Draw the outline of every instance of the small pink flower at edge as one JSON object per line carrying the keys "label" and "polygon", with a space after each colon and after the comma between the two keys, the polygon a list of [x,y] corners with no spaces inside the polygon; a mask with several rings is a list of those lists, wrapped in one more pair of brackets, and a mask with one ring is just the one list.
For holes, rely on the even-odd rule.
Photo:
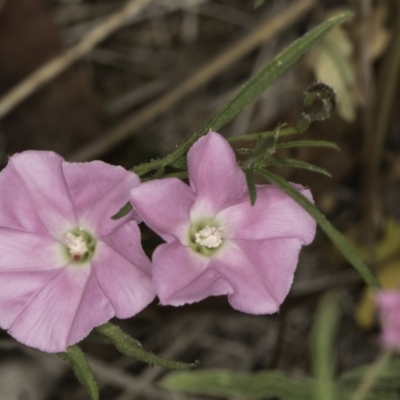
{"label": "small pink flower at edge", "polygon": [[[227,141],[219,133],[211,132],[194,143],[188,154],[188,165],[190,186],[175,178],[149,181],[131,190],[130,199],[133,206],[147,225],[162,237],[166,243],[159,246],[153,254],[153,279],[161,304],[177,306],[198,301],[210,296],[227,295],[230,303],[235,309],[252,314],[266,314],[276,312],[286,296],[292,283],[301,246],[311,243],[315,235],[316,223],[296,202],[276,187],[269,185],[257,186],[257,200],[254,206],[250,205],[244,173],[237,164],[234,153]],[[299,185],[293,186],[312,201],[311,192]]]}
{"label": "small pink flower at edge", "polygon": [[86,337],[93,328],[106,322],[113,317],[126,318],[135,315],[150,303],[155,297],[154,289],[150,275],[151,264],[141,248],[139,231],[134,213],[116,221],[110,218],[127,202],[129,190],[140,184],[139,178],[121,167],[112,166],[100,161],[85,163],[68,163],[55,153],[42,151],[27,151],[11,157],[7,166],[0,174],[0,326],[20,342],[47,352],[60,352]]}
{"label": "small pink flower at edge", "polygon": [[382,343],[385,347],[400,351],[400,290],[388,290],[384,291],[381,291],[376,294],[376,302],[378,306],[382,327],[382,338],[381,336]]}

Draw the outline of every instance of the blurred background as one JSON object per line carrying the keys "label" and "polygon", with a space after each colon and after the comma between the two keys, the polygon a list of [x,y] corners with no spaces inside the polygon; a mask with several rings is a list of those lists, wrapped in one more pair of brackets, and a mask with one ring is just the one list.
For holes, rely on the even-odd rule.
{"label": "blurred background", "polygon": [[[256,9],[252,0],[158,0],[138,1],[135,13],[121,12],[126,2],[112,0],[0,0],[0,165],[5,166],[8,155],[29,149],[52,150],[72,161],[99,159],[128,168],[171,151],[206,123],[255,72],[297,38],[336,12],[347,9],[356,12],[351,21],[335,29],[221,131],[226,137],[270,130],[282,123],[293,124],[300,118],[302,94],[313,83],[319,81],[334,87],[338,97],[336,110],[329,120],[314,123],[302,138],[332,140],[341,147],[340,153],[329,149],[284,149],[289,155],[325,168],[333,175],[329,178],[306,171],[282,169],[278,172],[287,179],[310,186],[318,206],[336,227],[353,242],[387,285],[396,286],[400,281],[400,224],[400,113],[399,67],[400,61],[400,3],[396,0],[266,0]],[[320,232],[313,244],[303,250],[293,287],[279,314],[270,316],[245,315],[230,308],[225,298],[212,298],[197,304],[176,308],[158,306],[156,302],[134,318],[116,322],[153,353],[190,362],[199,359],[203,368],[224,368],[235,371],[257,371],[263,369],[279,369],[299,377],[310,376],[310,332],[318,299],[329,290],[340,289],[341,316],[336,341],[337,373],[372,361],[379,351],[378,330],[373,306],[360,278]],[[19,345],[0,331],[0,400],[60,400],[89,398],[68,367],[54,355],[42,354]],[[165,391],[156,383],[168,372],[124,357],[110,346],[86,341],[82,344],[98,380],[102,399],[128,400],[133,399],[207,399],[212,397]],[[45,79],[33,73],[56,58],[58,72],[44,71]],[[12,90],[25,79],[24,94],[19,98]],[[95,28],[103,40],[90,42]],[[114,15],[115,24],[110,29],[106,20]],[[144,229],[144,239],[151,242],[152,234]]]}

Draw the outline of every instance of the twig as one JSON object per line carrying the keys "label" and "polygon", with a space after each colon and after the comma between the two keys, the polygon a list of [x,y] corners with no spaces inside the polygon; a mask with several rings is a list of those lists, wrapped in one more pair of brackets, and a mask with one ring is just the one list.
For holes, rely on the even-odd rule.
{"label": "twig", "polygon": [[375,256],[375,236],[381,221],[381,199],[379,193],[373,189],[375,177],[371,171],[371,165],[370,158],[373,151],[373,109],[374,93],[372,67],[372,61],[370,56],[371,40],[371,29],[372,7],[371,0],[360,0],[361,13],[360,60],[359,58],[360,72],[360,82],[364,101],[362,126],[364,131],[363,150],[363,160],[365,173],[364,177],[365,221],[365,241],[369,250],[369,259],[373,260]]}
{"label": "twig", "polygon": [[165,111],[184,97],[209,81],[222,71],[266,40],[285,29],[288,29],[289,25],[295,22],[302,16],[315,4],[315,0],[301,0],[295,2],[281,14],[264,22],[260,27],[246,36],[240,41],[219,56],[196,71],[186,80],[173,90],[157,100],[153,102],[141,111],[127,118],[116,127],[97,140],[79,150],[68,157],[69,160],[82,161],[95,158],[117,145],[130,136],[135,131],[139,129]]}
{"label": "twig", "polygon": [[153,0],[132,0],[122,8],[96,27],[83,38],[82,41],[68,50],[62,55],[51,60],[35,71],[6,94],[0,101],[0,118],[6,115],[14,108],[38,89],[58,75],[85,54],[138,13],[148,4]]}
{"label": "twig", "polygon": [[2,10],[5,5],[7,1],[8,0],[0,0],[0,12]]}

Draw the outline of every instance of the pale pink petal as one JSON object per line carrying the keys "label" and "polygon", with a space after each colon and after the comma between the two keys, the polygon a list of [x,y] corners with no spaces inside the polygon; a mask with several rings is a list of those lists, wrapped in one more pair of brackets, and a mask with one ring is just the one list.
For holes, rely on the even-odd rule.
{"label": "pale pink petal", "polygon": [[53,270],[33,272],[24,272],[22,277],[20,272],[0,272],[0,305],[0,327],[4,329],[8,329],[12,323],[39,291],[43,289],[61,270],[54,269]]}
{"label": "pale pink petal", "polygon": [[104,293],[99,284],[94,270],[92,269],[83,292],[79,306],[76,311],[74,318],[71,324],[70,331],[67,338],[66,345],[70,346],[80,341],[90,333],[92,329],[105,323],[115,316],[115,312],[113,307],[108,298]]}
{"label": "pale pink petal", "polygon": [[129,190],[140,184],[140,178],[135,174],[128,171],[121,167],[109,165],[101,161],[93,161],[89,163],[73,163],[63,162],[63,169],[66,181],[70,192],[73,199],[75,211],[80,224],[92,231],[99,237],[107,235],[130,219],[138,217],[132,211],[126,216],[117,220],[112,220],[111,217],[117,213],[129,200]]}
{"label": "pale pink petal", "polygon": [[[0,271],[20,272],[27,271],[38,271],[58,268],[64,266],[68,263],[67,256],[63,257],[62,249],[62,245],[52,239],[32,233],[28,233],[0,227]],[[20,278],[24,280],[22,273]]]}
{"label": "pale pink petal", "polygon": [[190,224],[189,217],[189,211],[195,199],[195,196],[188,186],[181,181],[175,178],[167,178],[169,179],[155,180],[144,183],[130,191],[130,199],[133,206],[148,226],[162,237],[165,241],[169,242],[177,238],[184,240]]}
{"label": "pale pink petal", "polygon": [[244,174],[237,164],[234,153],[228,142],[220,135],[214,132],[209,132],[208,134],[197,141],[188,152],[188,166],[190,182],[191,187],[197,195],[196,201],[192,209],[191,214],[192,221],[202,215],[207,215],[212,216],[218,211],[227,203],[243,195],[246,190],[246,183]]}
{"label": "pale pink petal", "polygon": [[190,248],[181,245],[177,242],[170,244],[164,244],[159,246],[156,250],[153,256],[153,275],[154,283],[158,297],[162,305],[172,305],[176,306],[199,301],[209,296],[213,296],[230,293],[231,289],[227,283],[223,280],[218,272],[208,268],[210,261],[209,259],[195,254]]}
{"label": "pale pink petal", "polygon": [[298,255],[301,248],[301,242],[297,239],[278,239],[262,241],[247,241],[237,240],[233,243],[228,243],[225,249],[213,257],[213,267],[229,282],[233,289],[233,293],[228,298],[230,303],[235,309],[252,314],[270,314],[278,311],[291,286],[298,260]]}
{"label": "pale pink petal", "polygon": [[381,339],[384,346],[400,351],[400,290],[391,290],[389,291],[381,291],[376,294],[376,299],[382,322],[382,335]]}
{"label": "pale pink petal", "polygon": [[115,315],[119,318],[128,318],[138,313],[150,303],[155,297],[155,292],[151,276],[151,264],[149,259],[145,255],[140,245],[140,232],[136,223],[133,221],[124,225],[117,231],[98,242],[95,256],[92,262],[94,273],[101,289],[115,310]]}
{"label": "pale pink petal", "polygon": [[[71,228],[76,226],[76,217],[70,193],[66,184],[62,168],[63,158],[53,152],[31,151],[16,154],[10,158],[7,168],[13,169],[17,178],[16,184],[22,184],[25,188],[31,202],[38,216],[52,236],[59,238],[65,229]],[[25,211],[17,210],[21,212]]]}
{"label": "pale pink petal", "polygon": [[[9,329],[9,333],[16,339],[22,343],[49,353],[64,351],[68,345],[68,339],[75,316],[81,302],[91,270],[89,263],[85,266],[75,267],[67,267],[62,269],[33,296],[21,312],[12,323]],[[87,325],[79,332],[75,332],[74,336],[79,340],[88,335],[93,327],[91,323],[92,316],[87,315]]]}
{"label": "pale pink petal", "polygon": [[0,186],[1,190],[0,203],[0,226],[7,227],[22,231],[30,232],[34,232],[39,235],[52,237],[40,218],[36,206],[30,197],[28,192],[20,178],[19,172],[9,164],[0,172]]}
{"label": "pale pink petal", "polygon": [[[225,230],[224,235],[229,238],[252,240],[260,240],[276,238],[297,238],[301,240],[303,245],[309,244],[314,238],[316,230],[316,222],[306,211],[291,198],[279,189],[272,185],[266,185],[257,187],[257,201],[252,207],[247,194],[243,199],[238,199],[237,203],[223,210],[218,214],[218,218],[222,221]],[[312,202],[312,196],[309,190],[298,185],[294,187]]]}

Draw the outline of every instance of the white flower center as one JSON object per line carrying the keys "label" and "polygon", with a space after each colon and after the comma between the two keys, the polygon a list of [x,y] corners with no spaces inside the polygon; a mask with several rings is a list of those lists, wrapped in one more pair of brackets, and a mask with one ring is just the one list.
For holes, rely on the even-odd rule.
{"label": "white flower center", "polygon": [[68,232],[65,236],[65,243],[69,250],[69,252],[71,256],[74,261],[80,261],[83,255],[85,255],[88,251],[87,243],[86,242],[81,235],[77,236],[70,232]]}
{"label": "white flower center", "polygon": [[222,238],[221,236],[222,230],[219,228],[207,226],[206,227],[200,230],[199,232],[195,233],[195,241],[198,245],[199,244],[208,248],[217,248],[222,242]]}

